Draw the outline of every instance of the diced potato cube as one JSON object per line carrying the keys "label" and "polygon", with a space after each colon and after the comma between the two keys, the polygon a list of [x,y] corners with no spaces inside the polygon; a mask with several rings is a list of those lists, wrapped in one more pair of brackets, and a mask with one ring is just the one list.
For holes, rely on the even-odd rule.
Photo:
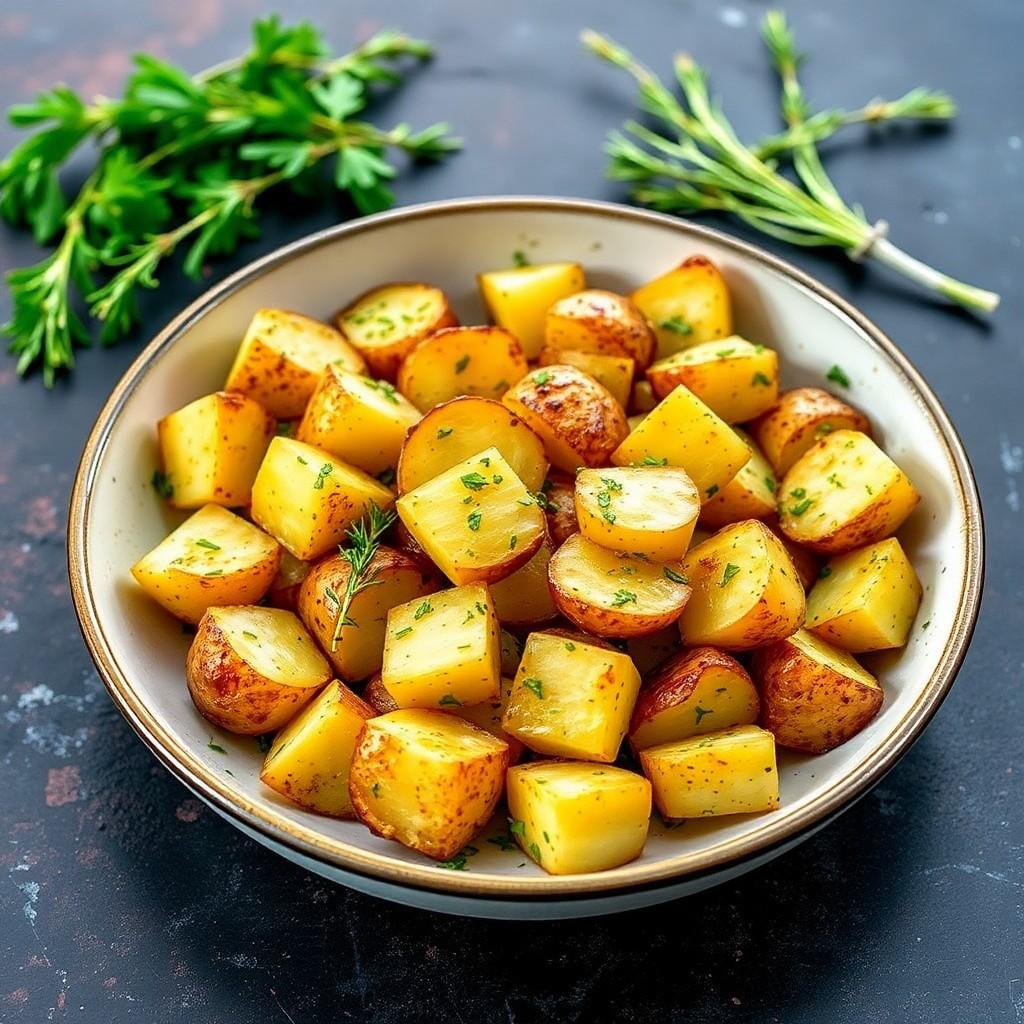
{"label": "diced potato cube", "polygon": [[629,403],[634,377],[635,363],[632,358],[602,353],[545,347],[540,354],[538,361],[539,366],[560,364],[573,366],[583,371],[603,385],[624,408]]}
{"label": "diced potato cube", "polygon": [[558,610],[552,598],[548,581],[548,568],[552,555],[552,545],[545,541],[530,560],[522,567],[504,579],[489,585],[491,596],[500,622],[506,626],[521,627],[536,626],[557,617]]}
{"label": "diced potato cube", "polygon": [[628,655],[578,640],[547,633],[533,633],[528,638],[503,720],[505,730],[539,753],[553,756],[611,763],[616,759],[640,685],[640,677]]}
{"label": "diced potato cube", "polygon": [[608,870],[633,860],[642,852],[648,833],[651,808],[651,785],[643,776],[617,767],[598,767],[592,764],[540,761],[508,770],[507,795],[512,831],[523,850],[549,874],[560,875]]}
{"label": "diced potato cube", "polygon": [[652,784],[654,802],[662,816],[669,820],[769,811],[779,807],[779,787],[774,736],[753,724],[661,745],[640,751],[639,756],[644,771]]}
{"label": "diced potato cube", "polygon": [[286,437],[276,437],[270,444],[253,486],[251,512],[253,519],[299,559],[310,560],[321,556],[343,541],[348,530],[365,515],[373,504],[384,511],[394,503],[394,493],[371,476],[310,445]]}
{"label": "diced potato cube", "polygon": [[388,614],[381,682],[399,707],[457,707],[493,700],[500,696],[500,646],[498,622],[486,585],[472,584],[443,591],[392,608]]}
{"label": "diced potato cube", "polygon": [[750,458],[733,479],[702,505],[699,521],[708,526],[717,528],[746,519],[767,519],[775,516],[777,482],[771,467],[748,434],[738,428],[734,428],[738,436],[747,444],[750,451]]}

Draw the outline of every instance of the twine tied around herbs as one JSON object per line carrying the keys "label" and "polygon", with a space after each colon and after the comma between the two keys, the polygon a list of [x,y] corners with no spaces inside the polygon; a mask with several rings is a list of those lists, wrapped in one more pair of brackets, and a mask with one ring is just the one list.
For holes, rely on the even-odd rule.
{"label": "twine tied around herbs", "polygon": [[890,224],[884,219],[877,219],[858,245],[847,251],[848,258],[855,262],[861,263],[870,255],[874,247],[878,242],[887,238]]}

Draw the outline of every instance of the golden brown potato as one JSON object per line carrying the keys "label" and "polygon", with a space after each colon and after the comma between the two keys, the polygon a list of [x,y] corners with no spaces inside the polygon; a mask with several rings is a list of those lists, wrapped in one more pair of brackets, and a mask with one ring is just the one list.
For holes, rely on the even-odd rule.
{"label": "golden brown potato", "polygon": [[527,373],[528,366],[520,344],[514,336],[498,326],[446,328],[423,339],[408,354],[398,370],[397,388],[418,408],[425,413],[440,404],[465,394],[498,399]]}
{"label": "golden brown potato", "polygon": [[823,753],[845,742],[864,728],[877,713],[883,702],[883,693],[876,679],[850,655],[802,629],[793,635],[754,653],[752,671],[761,688],[761,724],[774,734],[778,745],[809,753]]}
{"label": "golden brown potato", "polygon": [[826,391],[817,388],[805,387],[786,391],[780,395],[777,403],[749,426],[755,441],[780,479],[804,453],[820,438],[838,429],[851,429],[870,434],[871,430],[869,422],[861,412]]}
{"label": "golden brown potato", "polygon": [[281,558],[277,573],[267,594],[268,602],[271,606],[291,611],[296,611],[299,591],[301,584],[312,568],[312,563],[297,559],[286,550],[281,548]]}
{"label": "golden brown potato", "polygon": [[550,462],[558,468],[571,473],[581,466],[607,465],[612,453],[628,434],[628,426],[623,408],[607,390],[590,376],[572,366],[552,365],[530,373],[504,395],[503,402],[533,430],[543,441]]}
{"label": "golden brown potato", "polygon": [[688,601],[690,594],[681,562],[658,564],[634,556],[615,553],[592,543],[581,534],[574,534],[557,550],[549,565],[549,578],[552,596],[561,613],[582,629],[600,636],[628,638],[652,633],[676,620]]}
{"label": "golden brown potato", "polygon": [[215,724],[236,734],[257,735],[281,729],[331,678],[330,667],[297,617],[286,610],[254,606],[231,606],[211,608],[201,618],[186,661],[186,678],[190,695],[201,714]]}
{"label": "golden brown potato", "polygon": [[554,365],[569,365],[574,366],[591,376],[607,389],[624,408],[629,402],[632,391],[635,368],[635,361],[628,357],[595,352],[546,347],[541,351],[538,361],[539,366]]}
{"label": "golden brown potato", "polygon": [[442,329],[457,326],[459,322],[442,290],[424,283],[396,283],[377,287],[361,295],[337,316],[337,326],[349,341],[362,355],[374,376],[394,382],[401,362],[420,340]]}
{"label": "golden brown potato", "polygon": [[809,591],[814,585],[818,578],[821,567],[821,561],[819,557],[785,535],[779,527],[777,515],[763,520],[783,545],[792,562],[805,591]]}
{"label": "golden brown potato", "polygon": [[376,714],[380,715],[399,710],[399,705],[384,686],[379,671],[369,679],[363,691],[363,698]]}
{"label": "golden brown potato", "polygon": [[580,531],[575,509],[575,482],[574,477],[553,469],[548,474],[542,489],[547,517],[548,527],[554,548],[558,547],[573,534]]}
{"label": "golden brown potato", "polygon": [[630,358],[640,370],[647,367],[652,360],[656,344],[655,337],[646,319],[637,307],[626,297],[601,289],[588,289],[558,301],[548,309],[545,324],[545,345],[553,349],[600,353]]}
{"label": "golden brown potato", "polygon": [[509,765],[519,763],[525,749],[524,744],[516,738],[505,732],[502,723],[504,711],[510,697],[514,684],[514,676],[501,678],[501,696],[478,704],[446,707],[444,711],[462,719],[490,733],[507,744],[509,749]]}
{"label": "golden brown potato", "polygon": [[771,467],[748,434],[738,428],[734,428],[735,432],[747,445],[750,452],[750,459],[739,471],[733,479],[704,502],[700,512],[700,523],[715,529],[747,519],[767,519],[775,516],[777,483]]}
{"label": "golden brown potato", "polygon": [[545,540],[531,559],[519,569],[504,579],[489,585],[498,619],[503,625],[517,628],[532,627],[548,622],[557,617],[558,610],[552,598],[548,584],[548,568],[553,552],[551,543]]}

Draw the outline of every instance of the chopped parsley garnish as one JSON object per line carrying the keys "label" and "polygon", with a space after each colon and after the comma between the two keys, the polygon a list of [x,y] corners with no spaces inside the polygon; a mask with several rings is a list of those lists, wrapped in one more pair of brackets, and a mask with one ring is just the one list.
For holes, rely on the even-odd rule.
{"label": "chopped parsley garnish", "polygon": [[533,859],[539,863],[541,859],[541,855],[539,847],[536,842],[531,842],[529,845],[529,851]]}
{"label": "chopped parsley garnish", "polygon": [[725,567],[722,578],[719,584],[720,587],[724,587],[741,571],[739,566],[729,562]]}
{"label": "chopped parsley garnish", "polygon": [[417,608],[414,613],[413,619],[417,621],[427,614],[433,611],[432,606],[429,601],[423,601]]}
{"label": "chopped parsley garnish", "polygon": [[467,524],[470,530],[476,532],[479,530],[482,517],[482,513],[478,510],[475,510],[468,515],[467,520]]}
{"label": "chopped parsley garnish", "polygon": [[478,472],[473,472],[461,476],[460,479],[463,485],[470,490],[477,491],[481,490],[488,482],[484,476]]}
{"label": "chopped parsley garnish", "polygon": [[790,491],[790,496],[799,499],[803,499],[806,495],[806,489],[801,487]]}
{"label": "chopped parsley garnish", "polygon": [[443,439],[447,437],[452,434],[454,428],[450,427],[443,427],[437,430],[437,439]]}
{"label": "chopped parsley garnish", "polygon": [[832,473],[827,477],[827,481],[835,486],[839,488],[843,488],[844,486],[836,473]]}
{"label": "chopped parsley garnish", "polygon": [[531,677],[526,677],[523,681],[523,686],[535,694],[536,697],[543,699],[543,683],[539,678]]}
{"label": "chopped parsley garnish", "polygon": [[467,354],[459,358],[454,365],[454,371],[456,374],[460,374],[468,367],[470,360],[470,356]]}
{"label": "chopped parsley garnish", "polygon": [[663,567],[663,575],[669,580],[676,583],[684,585],[688,584],[688,580],[686,577],[672,569],[667,565]]}
{"label": "chopped parsley garnish", "polygon": [[216,752],[223,754],[227,754],[226,749],[222,746],[214,741],[211,736],[208,743],[208,748]]}
{"label": "chopped parsley garnish", "polygon": [[788,513],[793,516],[797,517],[801,516],[807,512],[814,503],[813,499],[807,498],[795,505],[788,507]]}
{"label": "chopped parsley garnish", "polygon": [[699,725],[703,717],[713,712],[713,709],[704,709],[698,705],[695,709],[696,719],[695,725]]}
{"label": "chopped parsley garnish", "polygon": [[818,433],[827,435],[834,431],[835,428],[830,423],[824,422],[819,425],[817,429]]}
{"label": "chopped parsley garnish", "polygon": [[624,589],[619,589],[614,593],[612,604],[613,607],[621,607],[630,603],[637,604],[638,599],[636,594]]}
{"label": "chopped parsley garnish", "polygon": [[265,754],[269,752],[273,742],[273,734],[269,733],[257,735],[256,740],[257,747],[259,752]]}
{"label": "chopped parsley garnish", "polygon": [[223,575],[223,569],[218,568],[218,569],[211,570],[202,574],[206,577],[212,577],[219,576]]}
{"label": "chopped parsley garnish", "polygon": [[440,698],[439,703],[440,706],[452,706],[459,707],[463,706],[463,702],[452,694],[446,694]]}
{"label": "chopped parsley garnish", "polygon": [[381,790],[381,786],[380,782],[374,782],[370,787],[372,795],[376,798],[380,797]]}
{"label": "chopped parsley garnish", "polygon": [[693,333],[693,327],[685,320],[680,316],[676,315],[668,318],[662,321],[658,324],[659,328],[681,335],[689,335]]}
{"label": "chopped parsley garnish", "polygon": [[509,819],[508,824],[508,829],[511,834],[523,836],[525,835],[525,822],[521,820]]}
{"label": "chopped parsley garnish", "polygon": [[159,470],[154,470],[151,480],[151,485],[161,498],[166,499],[172,498],[174,494],[174,488],[171,482],[170,476]]}
{"label": "chopped parsley garnish", "polygon": [[499,474],[492,475],[492,482],[496,485],[501,484],[503,480],[503,476]]}
{"label": "chopped parsley garnish", "polygon": [[551,374],[546,370],[542,370],[535,375],[533,379],[534,383],[541,386],[550,382]]}
{"label": "chopped parsley garnish", "polygon": [[513,534],[510,538],[509,545],[509,549],[513,550],[516,548],[518,541],[517,535]]}
{"label": "chopped parsley garnish", "polygon": [[258,635],[250,631],[243,630],[242,635],[248,639],[254,642],[258,642]]}
{"label": "chopped parsley garnish", "polygon": [[215,551],[221,550],[221,546],[205,538],[199,538],[194,541],[198,546]]}
{"label": "chopped parsley garnish", "polygon": [[325,479],[332,473],[334,468],[332,464],[328,463],[324,463],[320,468],[318,475],[313,485],[314,489],[323,489]]}
{"label": "chopped parsley garnish", "polygon": [[488,838],[487,842],[497,846],[504,852],[511,852],[518,849],[517,845],[512,837],[507,833],[502,833],[495,837]]}
{"label": "chopped parsley garnish", "polygon": [[366,383],[373,389],[381,393],[386,399],[394,404],[399,404],[400,400],[397,390],[391,383],[381,380],[375,380],[371,378],[363,378]]}
{"label": "chopped parsley garnish", "polygon": [[767,474],[764,478],[764,482],[769,491],[774,494],[777,489],[777,483],[773,476]]}
{"label": "chopped parsley garnish", "polygon": [[754,349],[755,354],[761,354],[765,349],[765,345],[758,343],[760,344],[755,344]]}
{"label": "chopped parsley garnish", "polygon": [[771,381],[764,373],[756,372],[753,376],[751,381],[752,385],[767,386],[771,386]]}
{"label": "chopped parsley garnish", "polygon": [[722,358],[726,358],[730,356],[736,352],[735,347],[721,350],[715,352],[716,357]]}
{"label": "chopped parsley garnish", "polygon": [[713,497],[720,489],[718,485],[714,484],[707,488],[705,493],[708,498]]}
{"label": "chopped parsley garnish", "polygon": [[475,608],[481,615],[485,615],[487,611],[487,607],[479,601],[475,603]]}
{"label": "chopped parsley garnish", "polygon": [[658,458],[651,455],[645,455],[643,459],[639,462],[633,464],[639,466],[668,466],[668,461],[667,457],[663,458]]}
{"label": "chopped parsley garnish", "polygon": [[514,265],[519,268],[530,266],[530,261],[524,251],[520,250],[516,250],[512,253],[512,257]]}
{"label": "chopped parsley garnish", "polygon": [[564,646],[567,651],[571,652],[576,650],[576,646],[573,642],[569,641],[565,641]]}
{"label": "chopped parsley garnish", "polygon": [[304,457],[300,456],[296,456],[298,462],[302,465],[308,465],[308,461]]}
{"label": "chopped parsley garnish", "polygon": [[400,639],[408,635],[413,632],[413,626],[406,626],[399,630],[394,633],[393,635],[395,639]]}
{"label": "chopped parsley garnish", "polygon": [[851,380],[838,364],[834,364],[826,374],[826,379],[834,382],[846,388],[851,387]]}

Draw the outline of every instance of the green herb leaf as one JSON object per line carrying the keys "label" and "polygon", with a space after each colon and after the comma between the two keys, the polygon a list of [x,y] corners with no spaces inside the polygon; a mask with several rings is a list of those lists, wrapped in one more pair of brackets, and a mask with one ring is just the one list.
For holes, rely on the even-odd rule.
{"label": "green herb leaf", "polygon": [[151,485],[161,498],[168,500],[172,498],[174,494],[174,488],[168,475],[159,470],[155,470],[151,479]]}
{"label": "green herb leaf", "polygon": [[413,626],[407,626],[400,629],[393,634],[394,639],[400,639],[405,637],[413,632]]}
{"label": "green herb leaf", "polygon": [[454,428],[450,427],[443,427],[438,429],[437,434],[437,439],[440,440],[446,438],[452,434]]}
{"label": "green herb leaf", "polygon": [[835,364],[830,368],[826,374],[827,379],[840,385],[845,388],[851,387],[851,380],[839,365]]}
{"label": "green herb leaf", "polygon": [[520,250],[515,250],[512,255],[514,266],[520,268],[525,267],[530,265],[530,262],[524,251]]}
{"label": "green herb leaf", "polygon": [[475,510],[467,516],[467,524],[470,530],[474,532],[480,531],[479,530],[482,518],[482,514],[479,510]]}
{"label": "green herb leaf", "polygon": [[550,372],[546,370],[541,370],[533,376],[533,382],[539,386],[543,386],[550,382],[551,378]]}
{"label": "green herb leaf", "polygon": [[313,488],[318,490],[324,488],[324,482],[329,475],[333,472],[334,468],[333,464],[329,463],[323,463],[320,468],[316,480],[314,481]]}
{"label": "green herb leaf", "polygon": [[461,476],[460,479],[463,485],[470,490],[477,491],[481,490],[488,482],[486,478],[478,472],[473,472]]}
{"label": "green herb leaf", "polygon": [[720,587],[725,587],[741,570],[739,566],[729,562],[725,567],[722,578],[719,584]]}
{"label": "green herb leaf", "polygon": [[527,677],[523,679],[523,686],[527,689],[534,693],[537,698],[543,699],[543,683],[539,678],[531,677]]}
{"label": "green herb leaf", "polygon": [[658,327],[683,336],[689,335],[693,333],[693,327],[680,316],[676,315],[663,320],[659,322]]}
{"label": "green herb leaf", "polygon": [[463,706],[463,702],[453,695],[449,693],[441,697],[439,701],[439,706],[448,706],[459,707]]}
{"label": "green herb leaf", "polygon": [[221,546],[204,538],[199,538],[194,541],[197,545],[206,549],[217,551],[221,550]]}
{"label": "green herb leaf", "polygon": [[799,517],[806,513],[811,508],[814,503],[813,499],[807,498],[795,505],[790,506],[787,511],[791,515],[795,517]]}
{"label": "green herb leaf", "polygon": [[227,750],[221,745],[215,742],[211,736],[207,745],[209,749],[222,754],[227,754]]}
{"label": "green herb leaf", "polygon": [[623,589],[617,589],[613,596],[612,607],[621,607],[627,604],[638,604],[638,598],[636,593]]}
{"label": "green herb leaf", "polygon": [[663,567],[663,575],[669,580],[678,584],[687,585],[689,580],[683,575],[677,572],[667,565]]}
{"label": "green herb leaf", "polygon": [[459,358],[454,365],[454,372],[457,374],[461,374],[469,365],[471,357],[467,354]]}
{"label": "green herb leaf", "polygon": [[433,608],[429,601],[423,601],[417,608],[414,613],[414,620],[417,621],[427,614],[433,611]]}
{"label": "green herb leaf", "polygon": [[757,372],[753,375],[751,383],[756,386],[765,386],[767,387],[771,385],[771,381],[763,372]]}

